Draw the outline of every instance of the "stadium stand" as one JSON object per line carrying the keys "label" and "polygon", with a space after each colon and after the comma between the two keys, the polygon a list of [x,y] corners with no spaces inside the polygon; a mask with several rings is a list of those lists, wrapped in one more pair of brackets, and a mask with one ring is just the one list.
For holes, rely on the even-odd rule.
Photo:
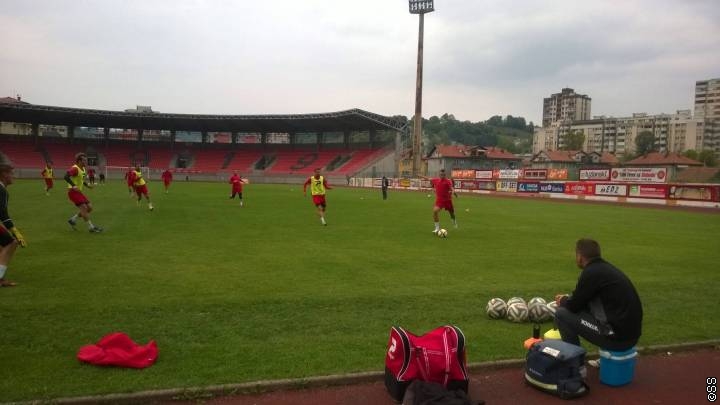
{"label": "stadium stand", "polygon": [[50,142],[44,141],[42,144],[42,148],[46,151],[48,159],[52,162],[54,166],[62,168],[66,166],[69,167],[74,164],[75,155],[80,152],[86,152],[88,146],[84,145],[73,145],[62,143]]}
{"label": "stadium stand", "polygon": [[258,160],[263,156],[264,152],[258,149],[254,150],[237,149],[233,152],[234,156],[225,169],[227,170],[234,171],[247,172],[253,170],[253,167]]}
{"label": "stadium stand", "polygon": [[132,158],[135,151],[135,149],[132,145],[116,143],[118,144],[109,145],[106,147],[96,149],[104,158],[105,165],[110,166],[129,166],[133,164]]}
{"label": "stadium stand", "polygon": [[229,149],[219,149],[213,148],[211,149],[194,149],[190,150],[190,153],[193,158],[193,162],[190,167],[191,169],[203,172],[217,172],[223,170],[226,161],[231,151]]}
{"label": "stadium stand", "polygon": [[275,153],[275,163],[265,170],[266,174],[312,174],[314,169],[317,167],[323,168],[330,163],[333,159],[339,155],[339,150],[330,150],[316,151],[313,149],[297,149],[293,150],[280,150]]}
{"label": "stadium stand", "polygon": [[12,161],[16,168],[32,168],[43,167],[45,162],[43,155],[35,146],[32,142],[24,141],[14,141],[12,142],[4,142],[0,148],[0,150],[6,157]]}
{"label": "stadium stand", "polygon": [[144,147],[143,150],[146,154],[148,159],[145,165],[150,167],[152,169],[164,169],[176,167],[176,159],[177,151],[172,150],[169,145],[154,145]]}
{"label": "stadium stand", "polygon": [[390,150],[386,149],[365,149],[353,151],[351,159],[331,173],[335,174],[351,175],[389,153],[394,153]]}

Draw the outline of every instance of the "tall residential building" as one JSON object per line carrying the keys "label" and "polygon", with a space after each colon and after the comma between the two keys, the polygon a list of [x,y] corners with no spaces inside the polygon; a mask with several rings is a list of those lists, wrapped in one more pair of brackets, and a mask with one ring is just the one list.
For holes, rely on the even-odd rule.
{"label": "tall residential building", "polygon": [[704,121],[704,133],[702,149],[709,149],[714,151],[716,156],[720,159],[720,78],[696,81],[695,90],[695,117]]}
{"label": "tall residential building", "polygon": [[560,122],[568,121],[585,120],[590,119],[591,113],[591,98],[585,95],[575,93],[573,89],[569,88],[563,88],[560,93],[553,94],[549,97],[543,99],[543,118],[542,127],[548,127]]}

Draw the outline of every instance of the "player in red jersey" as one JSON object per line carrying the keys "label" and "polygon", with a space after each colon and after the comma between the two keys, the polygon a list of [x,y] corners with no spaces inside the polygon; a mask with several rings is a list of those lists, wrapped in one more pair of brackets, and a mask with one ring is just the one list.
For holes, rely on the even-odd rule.
{"label": "player in red jersey", "polygon": [[243,206],[243,197],[242,193],[243,185],[245,182],[237,172],[233,172],[233,176],[230,177],[229,182],[232,186],[232,189],[230,199],[234,199],[235,195],[239,195],[240,206]]}
{"label": "player in red jersey", "polygon": [[75,163],[66,173],[64,178],[68,185],[68,197],[73,204],[78,208],[79,212],[68,220],[68,224],[74,229],[76,229],[77,218],[80,217],[85,221],[91,233],[97,233],[102,232],[102,228],[94,225],[89,218],[93,208],[90,202],[82,192],[83,186],[94,188],[85,180],[87,160],[85,153],[79,153],[75,155]]}
{"label": "player in red jersey", "polygon": [[[454,228],[458,227],[453,206],[452,199],[453,195],[457,199],[457,194],[454,189],[452,180],[447,178],[445,169],[440,169],[438,178],[430,179],[431,186],[435,189],[436,199],[433,208],[434,229],[433,233],[437,233],[440,229],[439,215],[439,211],[443,209],[448,211],[453,222]],[[423,178],[427,179],[427,177],[421,176]]]}
{"label": "player in red jersey", "polygon": [[169,188],[173,178],[172,171],[171,173],[170,169],[166,169],[161,175],[163,181],[166,195],[169,191]]}
{"label": "player in red jersey", "polygon": [[130,197],[133,198],[134,190],[134,171],[132,168],[128,168],[128,170],[125,174],[124,178],[128,187]]}
{"label": "player in red jersey", "polygon": [[326,190],[332,189],[325,178],[320,173],[321,168],[316,168],[314,171],[314,175],[308,178],[304,184],[303,191],[305,196],[307,187],[310,184],[313,203],[317,208],[322,225],[326,226],[327,224],[325,218],[326,202],[325,198]]}

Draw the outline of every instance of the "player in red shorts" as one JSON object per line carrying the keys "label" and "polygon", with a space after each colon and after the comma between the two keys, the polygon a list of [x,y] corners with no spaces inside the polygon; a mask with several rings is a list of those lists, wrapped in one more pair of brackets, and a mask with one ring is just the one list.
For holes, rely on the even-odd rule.
{"label": "player in red shorts", "polygon": [[9,287],[16,286],[16,283],[5,279],[5,275],[9,264],[18,246],[25,247],[27,244],[23,236],[15,226],[8,213],[8,193],[6,189],[13,181],[13,166],[7,161],[0,157],[0,287]]}
{"label": "player in red shorts", "polygon": [[327,224],[325,217],[326,204],[325,195],[327,190],[331,189],[325,178],[320,173],[320,168],[316,168],[314,171],[314,175],[308,178],[304,184],[303,189],[304,194],[306,197],[306,189],[309,184],[311,187],[311,192],[313,203],[317,208],[322,225],[326,226]]}
{"label": "player in red shorts", "polygon": [[229,182],[232,186],[232,189],[230,199],[234,199],[237,194],[239,196],[240,206],[243,207],[243,197],[242,193],[243,189],[243,183],[246,183],[237,172],[233,172],[233,176],[230,177]]}
{"label": "player in red shorts", "polygon": [[85,179],[86,175],[86,171],[87,159],[85,153],[78,153],[75,157],[75,163],[67,172],[64,178],[68,185],[68,197],[73,204],[78,208],[79,212],[73,216],[68,220],[68,224],[74,229],[76,229],[77,218],[80,217],[85,221],[91,233],[97,233],[102,232],[102,228],[94,225],[89,218],[93,208],[90,202],[82,192],[83,185],[93,189],[93,186],[89,185]]}
{"label": "player in red shorts", "polygon": [[45,194],[49,196],[49,192],[53,187],[54,183],[53,176],[53,171],[52,166],[50,162],[47,162],[45,167],[41,173],[45,183]]}
{"label": "player in red shorts", "polygon": [[137,203],[139,207],[143,195],[148,203],[148,207],[151,212],[154,208],[150,198],[149,193],[146,182],[144,178],[140,167],[138,165],[133,172],[131,176],[133,183],[134,190],[137,196]]}
{"label": "player in red shorts", "polygon": [[[452,200],[453,194],[457,199],[457,195],[453,187],[453,181],[447,178],[446,175],[445,169],[441,169],[439,172],[439,178],[430,179],[430,183],[435,190],[436,198],[433,209],[434,230],[433,233],[437,233],[440,229],[439,215],[439,211],[443,209],[448,211],[453,222],[454,228],[458,227],[454,211]],[[423,178],[427,179],[427,177],[421,176]]]}
{"label": "player in red shorts", "polygon": [[168,194],[170,185],[172,181],[173,177],[172,173],[170,169],[166,169],[161,175],[164,185],[165,193]]}
{"label": "player in red shorts", "polygon": [[125,173],[124,178],[128,187],[129,195],[132,199],[134,192],[134,177],[133,179],[134,172],[132,168],[129,168],[127,172]]}

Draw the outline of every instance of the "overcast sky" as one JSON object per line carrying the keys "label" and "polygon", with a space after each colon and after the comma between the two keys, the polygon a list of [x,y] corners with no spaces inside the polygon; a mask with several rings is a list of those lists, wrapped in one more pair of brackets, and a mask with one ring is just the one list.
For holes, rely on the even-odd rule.
{"label": "overcast sky", "polygon": [[[166,0],[0,0],[0,97],[19,95],[33,104],[117,110],[148,104],[160,112],[218,114],[272,114],[328,112],[358,108],[385,115],[414,115],[418,16],[409,14],[407,0]],[[453,113],[458,120],[482,121],[494,115],[522,116],[539,124],[543,98],[568,86],[592,98],[592,115],[626,116],[634,112],[671,113],[678,109],[693,109],[694,81],[720,77],[720,0],[521,1],[435,0],[436,12],[425,15],[423,117]]]}

